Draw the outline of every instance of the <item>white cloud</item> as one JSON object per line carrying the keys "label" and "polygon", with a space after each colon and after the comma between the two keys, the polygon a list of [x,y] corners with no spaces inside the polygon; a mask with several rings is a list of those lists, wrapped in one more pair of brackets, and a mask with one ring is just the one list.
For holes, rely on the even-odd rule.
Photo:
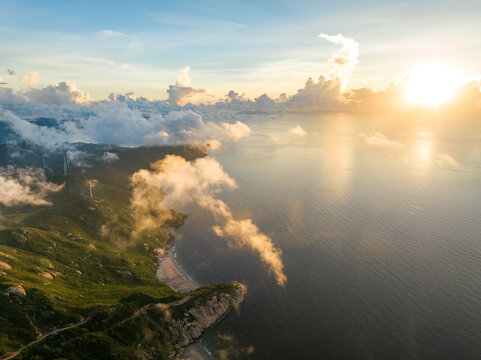
{"label": "white cloud", "polygon": [[41,89],[31,89],[23,94],[37,103],[51,105],[63,105],[84,104],[88,104],[91,100],[89,94],[77,89],[75,85],[67,82],[61,82],[57,84],[53,84]]}
{"label": "white cloud", "polygon": [[307,135],[307,133],[301,126],[297,125],[296,127],[293,127],[288,130],[288,132],[292,135],[303,136]]}
{"label": "white cloud", "polygon": [[249,135],[251,131],[249,127],[240,121],[233,123],[204,121],[202,116],[190,110],[172,111],[164,115],[153,113],[146,117],[139,110],[130,108],[125,102],[108,101],[93,104],[88,108],[88,112],[84,115],[81,111],[77,119],[58,122],[57,127],[49,127],[41,126],[21,118],[10,111],[0,110],[0,120],[9,124],[12,130],[26,140],[38,145],[48,148],[57,148],[66,144],[80,142],[109,144],[123,146],[161,145],[181,144],[202,145],[209,144],[213,147],[217,147],[225,141],[236,141]]}
{"label": "white cloud", "polygon": [[190,86],[191,80],[188,74],[190,67],[186,66],[180,70],[175,85],[169,85],[167,92],[169,96],[168,100],[170,104],[174,104],[182,106],[190,102],[194,102],[197,95],[205,93],[205,89],[193,87]]}
{"label": "white cloud", "polygon": [[49,193],[56,192],[63,188],[63,185],[58,185],[48,182],[43,169],[33,168],[27,168],[17,169],[12,166],[7,168],[0,168],[0,204],[7,206],[12,206],[28,204],[35,205],[52,205],[46,198]]}
{"label": "white cloud", "polygon": [[390,147],[403,147],[403,144],[397,141],[392,140],[388,139],[384,134],[377,132],[371,135],[370,135],[363,133],[359,134],[359,137],[361,137],[365,139],[365,143],[369,145],[381,147],[389,146]]}
{"label": "white cloud", "polygon": [[216,194],[223,188],[231,189],[236,187],[234,180],[225,173],[218,162],[210,158],[202,158],[190,163],[181,157],[169,155],[164,160],[151,164],[153,171],[142,169],[132,176],[133,193],[132,200],[133,213],[141,228],[159,227],[165,217],[165,210],[172,208],[181,211],[185,211],[186,204],[193,203],[210,211],[218,223],[213,229],[216,234],[226,238],[231,246],[248,248],[256,252],[274,275],[278,284],[283,287],[287,280],[283,270],[282,254],[281,250],[277,249],[270,238],[261,232],[251,219],[235,219],[230,209],[225,202],[216,198]]}
{"label": "white cloud", "polygon": [[33,73],[32,71],[29,75],[25,75],[20,78],[19,81],[30,86],[35,87],[39,85],[39,81],[40,77],[39,73],[35,71]]}
{"label": "white cloud", "polygon": [[71,164],[78,167],[90,167],[91,165],[92,155],[86,152],[78,150],[69,150],[66,152],[66,156],[70,164]]}
{"label": "white cloud", "polygon": [[24,140],[29,141],[35,144],[49,148],[56,147],[68,141],[68,137],[66,133],[60,130],[53,128],[42,127],[22,119],[14,114],[10,111],[5,111],[0,108],[0,121],[7,123],[11,128],[14,131],[24,139]]}
{"label": "white cloud", "polygon": [[344,85],[350,77],[354,68],[358,62],[359,52],[359,44],[354,39],[345,37],[341,34],[333,35],[329,35],[321,32],[318,36],[338,45],[342,46],[339,52],[331,57],[329,61],[331,67],[331,71],[330,75],[333,77],[337,77],[343,80]]}
{"label": "white cloud", "polygon": [[459,166],[459,165],[455,158],[454,158],[446,153],[440,153],[436,155],[438,156],[437,157],[436,161],[438,165],[446,167],[455,168]]}
{"label": "white cloud", "polygon": [[113,163],[119,160],[119,156],[115,153],[111,152],[104,152],[101,157],[102,162],[109,164]]}
{"label": "white cloud", "polygon": [[105,38],[124,37],[128,37],[128,35],[124,33],[115,31],[113,30],[102,30],[97,33],[98,36]]}

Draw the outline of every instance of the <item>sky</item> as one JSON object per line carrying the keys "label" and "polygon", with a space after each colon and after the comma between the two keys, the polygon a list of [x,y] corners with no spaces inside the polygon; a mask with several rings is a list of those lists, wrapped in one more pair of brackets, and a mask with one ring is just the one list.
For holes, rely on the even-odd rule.
{"label": "sky", "polygon": [[[132,93],[154,99],[166,99],[168,85],[174,82],[180,69],[189,65],[192,84],[207,89],[213,99],[222,98],[231,89],[252,98],[267,92],[273,99],[283,93],[292,94],[302,87],[308,77],[316,78],[329,72],[329,60],[339,46],[319,37],[319,33],[334,35],[339,33],[359,43],[359,58],[346,86],[350,88],[371,87],[381,89],[416,68],[434,62],[458,69],[466,80],[480,76],[479,61],[481,57],[481,27],[479,21],[481,1],[308,1],[184,1],[180,2],[150,1],[46,1],[0,0],[0,76],[14,89],[23,90],[33,85],[42,87],[64,81],[71,82],[95,99],[103,99],[111,93]],[[19,78],[37,71],[40,77],[33,82],[19,82]],[[7,69],[16,71],[11,76]]]}

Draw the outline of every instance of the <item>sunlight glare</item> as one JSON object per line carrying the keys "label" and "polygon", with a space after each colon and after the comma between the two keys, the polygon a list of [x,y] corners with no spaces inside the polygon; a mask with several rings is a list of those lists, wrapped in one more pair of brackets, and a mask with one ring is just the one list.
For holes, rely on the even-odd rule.
{"label": "sunlight glare", "polygon": [[463,82],[459,73],[454,69],[431,64],[410,73],[405,85],[405,92],[406,98],[409,103],[422,105],[435,106],[447,101],[451,99]]}

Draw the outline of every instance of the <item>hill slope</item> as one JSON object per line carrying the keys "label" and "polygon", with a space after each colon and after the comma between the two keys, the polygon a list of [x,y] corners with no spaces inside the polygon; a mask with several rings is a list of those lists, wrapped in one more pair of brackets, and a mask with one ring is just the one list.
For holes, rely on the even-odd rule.
{"label": "hill slope", "polygon": [[[85,168],[70,167],[67,175],[63,176],[63,156],[48,154],[48,181],[66,185],[61,191],[51,196],[52,206],[35,207],[31,206],[0,208],[0,354],[7,354],[17,350],[46,334],[50,335],[22,351],[16,358],[41,359],[63,358],[74,359],[104,359],[167,358],[182,351],[179,341],[179,335],[188,322],[181,321],[191,310],[209,304],[210,308],[222,307],[222,316],[245,297],[245,289],[238,283],[216,285],[199,289],[188,295],[176,292],[155,278],[156,256],[153,250],[166,244],[168,236],[160,226],[154,231],[135,231],[135,220],[130,211],[130,177],[132,173],[169,154],[175,154],[190,159],[205,155],[203,148],[181,147],[160,147],[108,150],[118,155],[118,160],[108,165],[99,160],[103,151],[97,146],[82,145],[82,151],[89,151],[92,166]],[[22,166],[39,166],[46,155],[25,147],[19,152],[31,155],[20,157]],[[4,167],[11,161],[8,145],[0,148],[0,159]],[[183,223],[183,215],[172,210],[173,219],[168,225],[175,228]],[[79,323],[83,324],[56,333],[51,331]],[[89,182],[93,184],[93,198],[90,198]],[[213,319],[208,327],[218,319]]]}

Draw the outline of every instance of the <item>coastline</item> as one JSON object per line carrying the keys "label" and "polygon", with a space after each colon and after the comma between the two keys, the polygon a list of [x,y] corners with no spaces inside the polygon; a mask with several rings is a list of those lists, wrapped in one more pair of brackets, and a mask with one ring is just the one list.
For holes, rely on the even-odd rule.
{"label": "coastline", "polygon": [[196,284],[177,262],[175,252],[175,247],[168,247],[164,249],[158,248],[154,250],[157,256],[158,260],[156,272],[156,276],[158,280],[165,283],[176,291],[185,293],[192,291],[200,287],[200,285]]}
{"label": "coastline", "polygon": [[[158,261],[156,271],[156,276],[158,280],[165,283],[176,291],[186,293],[194,290],[200,287],[185,271],[176,259],[175,247],[166,246],[166,249],[158,248],[153,251],[157,254]],[[210,351],[201,343],[202,339],[186,347],[181,359],[186,360],[211,360],[212,358]]]}

